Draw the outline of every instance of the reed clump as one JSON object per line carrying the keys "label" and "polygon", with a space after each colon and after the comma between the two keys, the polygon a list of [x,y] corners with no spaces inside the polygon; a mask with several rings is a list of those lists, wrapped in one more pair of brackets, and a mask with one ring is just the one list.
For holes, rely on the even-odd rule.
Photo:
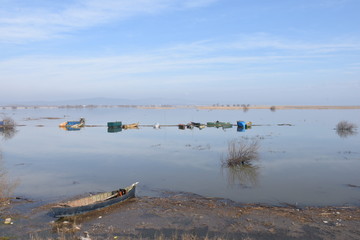
{"label": "reed clump", "polygon": [[2,121],[3,121],[3,126],[1,127],[8,129],[15,128],[16,124],[16,123],[13,119],[9,117],[4,117]]}
{"label": "reed clump", "polygon": [[10,208],[11,198],[12,193],[15,188],[16,188],[17,184],[16,182],[10,182],[6,171],[3,166],[2,161],[2,155],[0,151],[0,217],[1,219],[6,212],[6,210]]}
{"label": "reed clump", "polygon": [[228,147],[228,152],[226,158],[222,160],[222,163],[224,167],[235,167],[241,165],[248,164],[250,161],[258,159],[259,142],[256,140],[249,140],[249,141],[233,139],[229,142]]}
{"label": "reed clump", "polygon": [[358,132],[356,132],[357,126],[356,124],[348,122],[349,121],[340,121],[336,126],[336,130],[337,134],[341,137],[345,137],[349,136],[354,135]]}
{"label": "reed clump", "polygon": [[6,117],[1,120],[2,122],[2,124],[0,126],[0,135],[2,135],[4,140],[7,140],[13,137],[16,133],[17,132],[16,127],[16,123],[13,119],[9,117]]}

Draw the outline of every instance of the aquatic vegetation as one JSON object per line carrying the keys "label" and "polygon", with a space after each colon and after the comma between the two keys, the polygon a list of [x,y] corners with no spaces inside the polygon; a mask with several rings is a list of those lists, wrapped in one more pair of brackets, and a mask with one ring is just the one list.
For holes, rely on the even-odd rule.
{"label": "aquatic vegetation", "polygon": [[258,154],[259,144],[257,140],[251,139],[243,139],[239,140],[235,139],[228,142],[228,150],[226,158],[222,160],[222,167],[227,169],[228,182],[230,185],[239,184],[242,186],[250,186],[257,185],[258,173],[259,167],[253,164],[253,161],[258,159]]}
{"label": "aquatic vegetation", "polygon": [[2,162],[2,155],[0,151],[0,217],[5,213],[5,209],[6,211],[10,206],[10,201],[11,195],[14,189],[16,188],[17,184],[18,183],[13,183],[9,181],[7,174],[7,173],[4,168]]}
{"label": "aquatic vegetation", "polygon": [[233,139],[235,140],[231,140],[228,144],[228,152],[226,157],[225,160],[222,160],[223,164],[223,166],[230,167],[238,166],[239,165],[248,163],[253,160],[255,160],[258,158],[258,154],[259,144],[257,140],[248,140],[240,139],[242,140]]}
{"label": "aquatic vegetation", "polygon": [[9,117],[5,117],[5,119],[4,117],[2,121],[3,123],[3,128],[15,128],[16,124],[16,123],[13,119]]}
{"label": "aquatic vegetation", "polygon": [[0,127],[0,135],[2,135],[4,140],[7,140],[13,137],[16,133],[17,132],[16,127],[16,123],[13,119],[9,117],[6,117],[1,120],[2,123]]}
{"label": "aquatic vegetation", "polygon": [[357,130],[357,125],[353,123],[351,123],[347,121],[340,121],[336,126],[336,130],[337,134],[341,137],[346,137],[357,134],[356,128]]}

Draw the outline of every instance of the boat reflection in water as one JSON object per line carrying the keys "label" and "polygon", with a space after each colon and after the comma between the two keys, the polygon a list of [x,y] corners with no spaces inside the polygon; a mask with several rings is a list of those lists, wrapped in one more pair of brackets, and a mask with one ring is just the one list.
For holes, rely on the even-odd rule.
{"label": "boat reflection in water", "polygon": [[107,132],[110,133],[114,133],[121,132],[122,131],[122,127],[115,128],[111,127],[108,127]]}
{"label": "boat reflection in water", "polygon": [[65,126],[60,126],[61,129],[67,131],[78,131],[82,128],[80,127]]}

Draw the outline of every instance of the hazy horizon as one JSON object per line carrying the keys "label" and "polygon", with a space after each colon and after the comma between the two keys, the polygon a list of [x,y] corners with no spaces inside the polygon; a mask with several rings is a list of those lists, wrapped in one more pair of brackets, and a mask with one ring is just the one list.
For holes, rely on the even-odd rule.
{"label": "hazy horizon", "polygon": [[0,12],[0,105],[5,102],[62,101],[74,99],[100,98],[141,99],[178,99],[200,104],[204,103],[268,105],[356,105],[359,99],[360,79],[360,31],[358,26],[360,2],[356,0],[281,1],[207,0],[70,0],[55,2],[40,0],[18,1],[0,1],[2,5]]}

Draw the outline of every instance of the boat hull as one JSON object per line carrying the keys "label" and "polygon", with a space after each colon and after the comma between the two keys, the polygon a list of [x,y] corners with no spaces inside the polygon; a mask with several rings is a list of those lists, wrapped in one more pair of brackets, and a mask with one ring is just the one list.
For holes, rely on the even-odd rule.
{"label": "boat hull", "polygon": [[84,127],[85,125],[85,120],[84,118],[80,118],[80,120],[78,121],[67,121],[60,124],[59,123],[59,127],[68,127],[77,128]]}
{"label": "boat hull", "polygon": [[226,128],[232,128],[233,126],[233,124],[226,122],[220,122],[216,121],[218,122],[207,122],[207,127],[212,127],[221,128],[219,127]]}
{"label": "boat hull", "polygon": [[107,124],[108,128],[121,128],[122,126],[122,122],[121,121],[118,121],[114,122],[108,122]]}
{"label": "boat hull", "polygon": [[100,198],[100,201],[90,204],[81,206],[67,207],[69,206],[61,207],[62,206],[52,208],[49,214],[52,216],[57,218],[62,217],[66,217],[73,216],[104,208],[127,200],[135,197],[135,191],[137,183],[134,183],[134,184],[126,188],[127,192],[127,193],[121,196],[117,196],[106,200],[106,199],[101,200],[101,198],[105,198],[112,195],[115,191],[104,193],[99,194],[74,201],[85,201],[90,198]]}

